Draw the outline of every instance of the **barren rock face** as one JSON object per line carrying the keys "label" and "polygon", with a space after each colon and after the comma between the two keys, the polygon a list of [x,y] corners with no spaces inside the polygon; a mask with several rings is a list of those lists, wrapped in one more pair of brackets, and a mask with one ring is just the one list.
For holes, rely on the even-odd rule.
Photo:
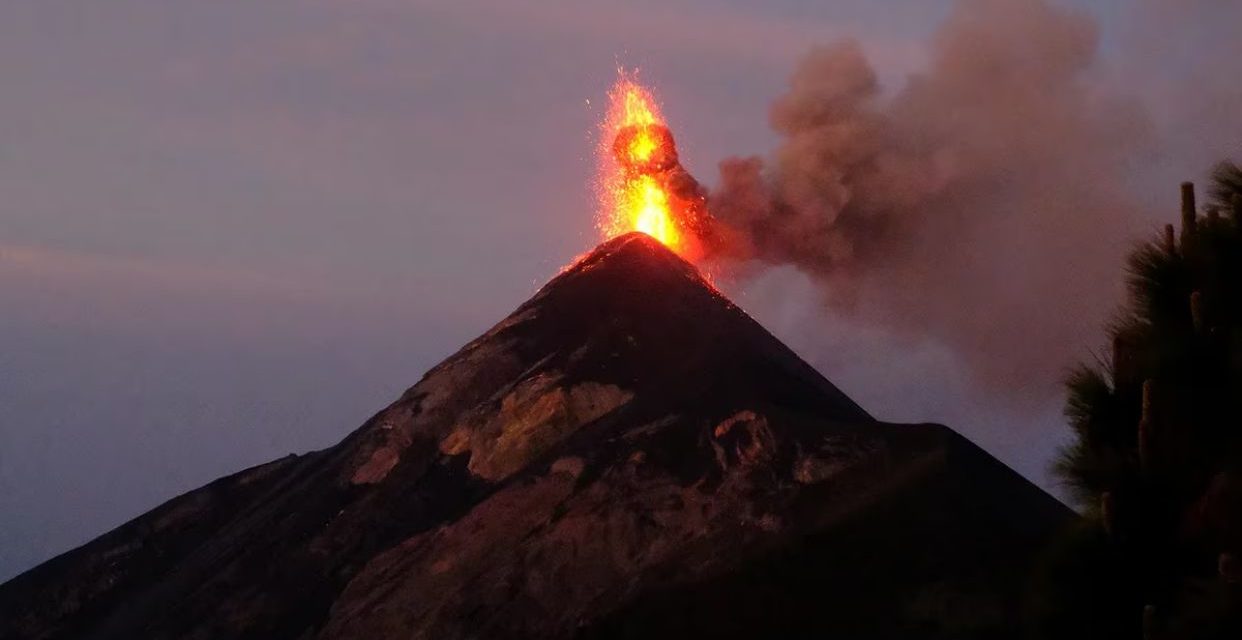
{"label": "barren rock face", "polygon": [[[563,272],[509,317],[426,374],[421,381],[333,447],[251,469],[191,492],[0,587],[0,638],[540,638],[843,637],[870,638],[1012,637],[1020,619],[1022,586],[1029,561],[1069,511],[943,426],[880,424],[707,284],[692,267],[644,235],[630,235],[608,242]],[[982,628],[962,626],[957,603],[987,608]]]}
{"label": "barren rock face", "polygon": [[521,382],[501,399],[498,408],[486,406],[469,416],[441,441],[440,451],[454,455],[470,452],[468,469],[479,477],[496,482],[520,470],[570,435],[580,427],[612,411],[629,400],[633,395],[614,385],[586,382],[568,387],[562,386],[562,378],[555,374],[544,374]]}
{"label": "barren rock face", "polygon": [[771,461],[776,457],[776,439],[771,430],[766,419],[752,411],[746,410],[730,416],[715,427],[712,434],[718,461],[725,470],[733,463],[745,466],[751,466]]}
{"label": "barren rock face", "polygon": [[[595,460],[592,480],[581,483],[583,458],[560,458],[551,464],[547,473],[508,486],[486,499],[460,520],[433,533],[418,536],[369,562],[337,601],[321,638],[409,637],[414,638],[467,638],[485,631],[496,636],[559,637],[624,600],[634,591],[660,585],[674,566],[687,577],[708,575],[738,562],[732,545],[759,543],[781,530],[783,508],[797,496],[788,468],[759,469],[758,463],[775,458],[778,442],[761,419],[748,412],[730,423],[735,438],[722,466],[703,468],[703,475],[688,485],[667,469],[623,452],[610,462]],[[701,457],[722,446],[715,439],[730,435],[709,427],[702,429]],[[478,616],[493,618],[479,625]],[[673,428],[694,430],[684,423]]]}

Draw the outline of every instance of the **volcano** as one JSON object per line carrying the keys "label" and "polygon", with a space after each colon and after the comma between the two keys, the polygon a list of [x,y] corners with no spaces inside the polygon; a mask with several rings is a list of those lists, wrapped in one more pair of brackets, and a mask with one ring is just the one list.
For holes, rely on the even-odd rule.
{"label": "volcano", "polygon": [[712,287],[692,266],[650,237],[635,233],[609,240],[565,270],[507,318],[429,372],[402,396],[330,449],[280,459],[223,478],[177,498],[0,586],[0,638],[523,638],[798,637],[833,634],[850,638],[1012,637],[1016,635],[1031,566],[1052,535],[1075,517],[1064,506],[946,427],[878,422]]}

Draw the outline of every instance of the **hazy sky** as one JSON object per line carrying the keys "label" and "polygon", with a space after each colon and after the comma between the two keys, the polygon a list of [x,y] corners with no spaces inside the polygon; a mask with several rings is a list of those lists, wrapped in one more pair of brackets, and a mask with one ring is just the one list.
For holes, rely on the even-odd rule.
{"label": "hazy sky", "polygon": [[[569,259],[596,243],[592,214],[593,133],[617,64],[641,67],[643,79],[655,86],[689,169],[710,183],[720,157],[770,149],[767,110],[801,54],[814,45],[850,35],[861,42],[886,83],[896,84],[922,64],[926,40],[950,8],[950,0],[707,1],[350,0],[168,2],[164,0],[8,0],[0,4],[0,577],[9,577],[211,479],[281,455],[331,445],[417,380],[423,371],[512,310]],[[744,307],[875,414],[887,420],[944,420],[1046,487],[1049,455],[1062,435],[1056,403],[1018,412],[978,394],[944,348],[919,341],[899,342],[806,304],[811,288],[794,273],[778,272],[730,287]],[[1201,174],[1211,161],[1242,147],[1242,102],[1235,82],[1242,49],[1233,34],[1242,12],[1222,0],[1078,1],[1100,19],[1103,38],[1100,82],[1124,86],[1144,102],[1162,133],[1176,139],[1134,167],[1135,190],[1172,212],[1176,180]],[[1154,228],[1154,220],[1137,220],[1133,232]]]}

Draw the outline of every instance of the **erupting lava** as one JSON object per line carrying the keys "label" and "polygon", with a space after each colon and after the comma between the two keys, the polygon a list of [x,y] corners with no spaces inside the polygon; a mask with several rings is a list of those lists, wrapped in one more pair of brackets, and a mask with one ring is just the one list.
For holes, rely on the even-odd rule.
{"label": "erupting lava", "polygon": [[600,145],[600,211],[598,225],[604,240],[633,231],[646,233],[685,257],[694,258],[700,253],[699,222],[704,201],[697,184],[680,166],[673,137],[650,91],[624,73],[609,93],[610,103]]}

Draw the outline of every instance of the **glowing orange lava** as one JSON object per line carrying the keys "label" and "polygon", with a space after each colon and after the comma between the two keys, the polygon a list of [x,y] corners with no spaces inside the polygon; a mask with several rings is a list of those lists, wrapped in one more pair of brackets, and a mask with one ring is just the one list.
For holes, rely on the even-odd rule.
{"label": "glowing orange lava", "polygon": [[651,92],[636,82],[633,76],[623,73],[609,93],[610,105],[601,133],[599,190],[600,206],[598,225],[604,240],[636,230],[645,233],[685,256],[693,252],[694,238],[686,227],[688,204],[670,189],[670,181],[676,172],[681,171],[673,138]]}

